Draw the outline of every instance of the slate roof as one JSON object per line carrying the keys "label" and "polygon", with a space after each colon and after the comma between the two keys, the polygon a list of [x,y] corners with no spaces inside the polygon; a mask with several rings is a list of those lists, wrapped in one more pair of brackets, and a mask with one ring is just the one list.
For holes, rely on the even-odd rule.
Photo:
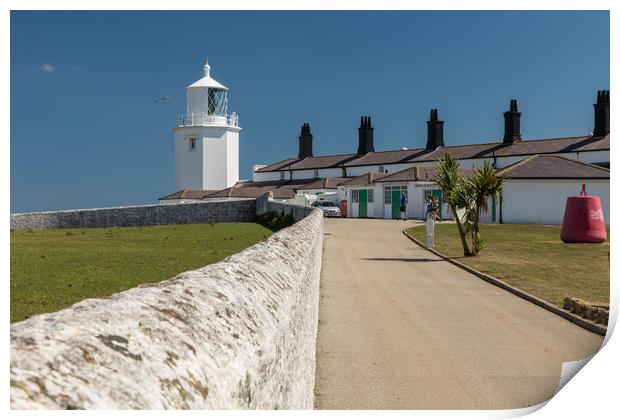
{"label": "slate roof", "polygon": [[335,155],[312,157],[302,159],[292,158],[286,159],[267,166],[256,171],[258,172],[282,171],[295,170],[312,169],[334,167],[340,167],[351,159],[357,156],[354,154],[345,154],[343,155]]}
{"label": "slate roof", "polygon": [[[428,167],[414,166],[404,170],[390,174],[376,181],[377,182],[396,182],[419,181],[432,181],[434,178],[437,171],[435,167]],[[462,175],[467,178],[471,178],[473,174],[473,169],[464,168],[460,169]]]}
{"label": "slate roof", "polygon": [[389,174],[377,172],[370,172],[365,174],[355,177],[347,181],[340,183],[339,186],[361,186],[370,185]]}
{"label": "slate roof", "polygon": [[610,179],[610,170],[598,166],[576,161],[560,156],[555,156],[535,155],[530,157],[499,170],[497,174],[507,179]]}
{"label": "slate roof", "polygon": [[313,181],[298,188],[298,190],[328,189],[337,189],[337,187],[340,183],[348,181],[352,179],[352,177],[328,177],[324,178],[318,178]]}
{"label": "slate roof", "polygon": [[372,152],[362,155],[348,154],[312,157],[303,159],[291,158],[280,161],[257,170],[257,172],[286,171],[291,170],[314,169],[376,165],[423,162],[434,161],[443,157],[448,153],[459,159],[488,158],[495,156],[524,156],[538,154],[551,154],[586,151],[605,150],[610,150],[610,135],[603,137],[584,136],[535,140],[527,140],[511,144],[500,142],[476,144],[458,145],[442,147],[435,150],[428,150],[421,148],[376,152]]}
{"label": "slate roof", "polygon": [[203,199],[209,194],[216,192],[218,190],[203,190],[187,189],[183,189],[166,196],[159,198],[159,200],[184,199]]}
{"label": "slate roof", "polygon": [[260,182],[248,181],[239,182],[233,186],[210,194],[205,198],[224,198],[228,197],[241,198],[256,198],[269,191],[273,192],[274,198],[283,199],[293,198],[296,194],[296,190],[315,180],[316,179],[306,179],[302,180],[282,181],[264,181]]}
{"label": "slate roof", "polygon": [[237,182],[234,186],[220,190],[193,190],[185,189],[160,198],[159,200],[186,199],[225,198],[256,198],[269,191],[273,192],[274,198],[281,199],[286,199],[293,198],[298,190],[323,189],[337,189],[337,185],[342,182],[352,179],[351,177],[329,177],[325,178],[318,178],[283,181],[279,180],[273,181],[262,181],[258,182],[250,181],[243,181]]}

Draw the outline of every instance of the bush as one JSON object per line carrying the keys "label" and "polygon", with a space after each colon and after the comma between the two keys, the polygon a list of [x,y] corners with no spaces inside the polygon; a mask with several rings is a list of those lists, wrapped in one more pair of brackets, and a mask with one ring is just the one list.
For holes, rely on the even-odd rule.
{"label": "bush", "polygon": [[270,212],[257,216],[257,222],[263,226],[275,232],[282,229],[290,226],[295,223],[294,219],[292,214],[288,214],[272,212]]}

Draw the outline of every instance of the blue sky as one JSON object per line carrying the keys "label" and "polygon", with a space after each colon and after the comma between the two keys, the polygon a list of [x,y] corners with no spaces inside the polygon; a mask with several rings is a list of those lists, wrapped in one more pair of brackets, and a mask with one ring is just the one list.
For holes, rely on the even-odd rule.
{"label": "blue sky", "polygon": [[[174,192],[173,126],[185,107],[185,87],[202,76],[202,61],[208,55],[213,77],[230,88],[228,109],[240,114],[240,177],[250,178],[252,164],[274,162],[297,154],[297,138],[302,122],[309,122],[314,134],[314,155],[355,152],[360,115],[371,115],[375,129],[375,150],[425,146],[429,108],[438,108],[440,119],[445,120],[445,144],[492,142],[502,137],[503,115],[512,97],[518,99],[522,118],[522,135],[527,139],[580,135],[592,131],[596,89],[609,89],[609,16],[607,12],[203,12],[11,12],[11,212],[154,203],[158,197]],[[154,105],[155,98],[170,95],[171,99]]]}

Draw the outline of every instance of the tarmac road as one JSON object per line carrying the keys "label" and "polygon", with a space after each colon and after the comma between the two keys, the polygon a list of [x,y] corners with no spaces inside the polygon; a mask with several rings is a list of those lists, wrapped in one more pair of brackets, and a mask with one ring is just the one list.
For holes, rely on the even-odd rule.
{"label": "tarmac road", "polygon": [[314,406],[319,409],[497,409],[520,408],[537,404],[551,398],[559,382],[562,363],[587,357],[601,348],[603,338],[497,287],[493,286],[424,250],[403,235],[401,230],[420,222],[364,219],[326,219],[317,352],[317,371]]}

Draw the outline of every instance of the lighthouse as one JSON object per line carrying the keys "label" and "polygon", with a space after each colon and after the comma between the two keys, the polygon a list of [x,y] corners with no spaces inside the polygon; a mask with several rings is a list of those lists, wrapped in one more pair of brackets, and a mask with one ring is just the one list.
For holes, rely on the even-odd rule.
{"label": "lighthouse", "polygon": [[234,112],[228,115],[228,88],[213,79],[210,74],[210,66],[205,59],[204,69],[204,77],[186,88],[186,113],[179,116],[174,130],[175,144],[175,181],[177,189],[221,190],[233,185],[239,180],[239,133],[241,129],[238,124],[238,116]]}

